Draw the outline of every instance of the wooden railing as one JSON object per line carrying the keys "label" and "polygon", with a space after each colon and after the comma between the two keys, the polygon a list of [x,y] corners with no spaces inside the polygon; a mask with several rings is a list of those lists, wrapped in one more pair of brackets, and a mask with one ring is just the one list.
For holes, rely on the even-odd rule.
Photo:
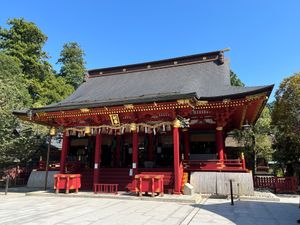
{"label": "wooden railing", "polygon": [[210,160],[183,160],[183,165],[186,170],[196,170],[194,171],[201,170],[217,170],[215,171],[222,170],[246,170],[243,160],[239,159],[227,159],[222,162],[219,160],[214,159]]}
{"label": "wooden railing", "polygon": [[[66,171],[69,173],[75,173],[79,172],[80,166],[80,162],[76,161],[71,161],[73,162],[66,162],[65,168],[66,166]],[[50,161],[49,164],[48,170],[56,171],[60,170],[60,163],[56,161]],[[46,161],[39,161],[38,168],[36,168],[40,171],[45,171],[46,169]]]}
{"label": "wooden railing", "polygon": [[[49,164],[48,170],[59,170],[60,168],[60,163],[55,161],[50,161]],[[38,167],[37,170],[41,171],[45,171],[46,169],[46,161],[39,161]]]}
{"label": "wooden railing", "polygon": [[254,178],[254,184],[255,188],[266,188],[274,190],[275,193],[293,193],[297,192],[297,178],[295,177],[276,177],[272,176],[268,177],[264,176],[257,176],[255,177]]}

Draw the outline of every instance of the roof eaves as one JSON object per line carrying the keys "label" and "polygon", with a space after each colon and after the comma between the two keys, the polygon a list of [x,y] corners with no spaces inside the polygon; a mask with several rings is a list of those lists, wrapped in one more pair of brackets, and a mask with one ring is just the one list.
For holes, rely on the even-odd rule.
{"label": "roof eaves", "polygon": [[274,84],[266,86],[264,86],[260,88],[254,90],[248,91],[247,91],[240,93],[224,95],[208,97],[200,97],[197,99],[202,100],[220,100],[228,98],[235,99],[242,98],[249,95],[259,94],[260,93],[267,92],[267,96],[269,96],[273,90]]}
{"label": "roof eaves", "polygon": [[188,93],[186,94],[178,94],[167,96],[152,97],[146,98],[127,99],[125,100],[119,99],[119,100],[103,102],[85,102],[70,104],[54,105],[50,107],[33,108],[31,109],[34,113],[39,112],[52,112],[56,111],[73,110],[83,108],[88,108],[105,107],[122,105],[127,104],[139,104],[152,102],[173,101],[182,98],[191,98],[196,97],[196,93]]}

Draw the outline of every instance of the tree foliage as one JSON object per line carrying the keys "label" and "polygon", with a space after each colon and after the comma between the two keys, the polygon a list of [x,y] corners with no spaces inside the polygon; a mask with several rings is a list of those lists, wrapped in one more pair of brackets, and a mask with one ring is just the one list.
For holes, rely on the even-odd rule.
{"label": "tree foliage", "polygon": [[[271,131],[271,126],[270,128],[271,120],[271,115],[269,107],[265,107],[255,125],[246,130],[237,130],[233,132],[234,136],[238,141],[241,144],[245,146],[245,154],[247,159],[251,158],[253,163],[252,168],[254,171],[256,166],[256,159],[259,157],[269,160],[272,158],[273,151],[272,146],[272,140],[270,135]],[[246,86],[233,71],[230,71],[230,80],[232,86]]]}
{"label": "tree foliage", "polygon": [[77,88],[83,81],[85,69],[85,62],[83,58],[84,54],[83,50],[80,47],[78,43],[74,42],[72,42],[64,44],[63,48],[60,54],[60,58],[58,59],[58,63],[62,64],[59,75],[65,78],[68,84],[70,84],[75,88]]}
{"label": "tree foliage", "polygon": [[42,49],[47,39],[47,36],[43,34],[39,28],[33,23],[25,20],[23,18],[19,19],[15,19],[8,20],[7,25],[8,23],[9,29],[4,28],[0,28],[0,48],[4,53],[13,57],[19,62],[23,72],[27,78],[39,78],[41,81],[43,78],[43,70],[46,62],[47,54]]}
{"label": "tree foliage", "polygon": [[294,75],[284,79],[275,94],[275,101],[273,110],[272,115],[272,123],[275,129],[275,141],[276,152],[274,153],[274,157],[277,161],[285,164],[292,163],[300,161],[300,73],[293,74]]}
{"label": "tree foliage", "polygon": [[[17,118],[12,115],[12,110],[19,109],[30,106],[32,101],[25,84],[25,77],[22,73],[19,65],[13,57],[0,53],[0,147],[1,145],[0,154],[0,163],[1,167],[7,165],[12,164],[14,160],[26,161],[36,150],[36,147],[38,143],[32,134],[35,132],[32,126],[20,122]],[[26,132],[22,132],[22,130],[26,130]]]}
{"label": "tree foliage", "polygon": [[33,97],[34,102],[33,107],[39,107],[47,105],[52,103],[57,102],[62,100],[71,94],[74,90],[74,89],[71,85],[67,84],[65,80],[64,79],[60,77],[56,77],[52,72],[49,72],[45,79],[41,83],[38,79],[34,79],[30,80],[30,84],[29,86],[32,93],[36,93]]}
{"label": "tree foliage", "polygon": [[[0,28],[0,50],[7,55],[12,56],[19,64],[26,79],[25,82],[33,100],[34,106],[40,106],[61,100],[69,95],[74,90],[71,85],[67,84],[65,80],[57,77],[51,65],[46,60],[48,56],[43,50],[43,47],[47,39],[47,37],[36,25],[21,18],[22,19],[16,19],[8,20],[7,25],[8,23],[9,28]],[[44,100],[49,97],[48,101]]]}
{"label": "tree foliage", "polygon": [[274,151],[272,147],[271,125],[271,116],[269,108],[265,107],[262,112],[259,118],[254,126],[247,129],[241,130],[235,130],[234,135],[240,144],[244,145],[245,149],[245,154],[247,158],[252,160],[253,166],[252,164],[252,168],[255,172],[256,164],[256,159],[260,157],[268,160],[272,160],[272,155]]}
{"label": "tree foliage", "polygon": [[240,86],[244,87],[245,85],[233,71],[231,69],[230,74],[230,81],[232,86]]}
{"label": "tree foliage", "polygon": [[44,141],[45,128],[18,120],[12,113],[13,110],[42,106],[60,101],[72,93],[74,89],[71,85],[66,82],[65,78],[57,76],[51,65],[47,62],[48,56],[43,50],[44,44],[46,43],[47,37],[36,25],[21,18],[17,19],[8,20],[6,28],[0,26],[0,124],[0,167],[11,164],[16,159],[25,162],[38,150],[38,146]]}

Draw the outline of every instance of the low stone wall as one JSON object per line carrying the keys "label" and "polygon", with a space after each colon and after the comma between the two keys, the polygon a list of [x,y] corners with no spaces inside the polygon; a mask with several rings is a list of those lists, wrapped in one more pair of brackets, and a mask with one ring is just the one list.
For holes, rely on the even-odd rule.
{"label": "low stone wall", "polygon": [[[34,171],[34,169],[31,173],[27,183],[27,187],[34,188],[43,188],[45,184],[45,171]],[[56,174],[60,172],[58,171],[48,171],[48,176],[47,187],[50,188],[54,188],[54,174]]]}
{"label": "low stone wall", "polygon": [[192,172],[191,175],[190,182],[194,187],[196,193],[209,194],[226,195],[230,195],[230,184],[229,180],[232,179],[233,181],[233,193],[236,195],[254,195],[254,189],[252,175],[251,173],[224,172]]}

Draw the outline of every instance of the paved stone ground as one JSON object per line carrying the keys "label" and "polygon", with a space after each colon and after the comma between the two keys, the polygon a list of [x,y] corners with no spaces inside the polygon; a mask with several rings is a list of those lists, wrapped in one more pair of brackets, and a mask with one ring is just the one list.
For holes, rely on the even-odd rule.
{"label": "paved stone ground", "polygon": [[289,197],[281,198],[279,202],[240,201],[236,201],[234,206],[230,206],[230,201],[225,199],[203,199],[202,203],[193,205],[164,202],[158,202],[127,200],[83,198],[44,197],[32,196],[26,196],[20,193],[10,193],[6,196],[0,193],[0,224],[40,224],[44,225],[49,224],[78,224],[125,225],[143,224],[150,225],[163,224],[167,225],[178,224],[224,224],[253,225],[257,224],[270,225],[281,225],[297,224],[295,220],[300,219],[300,210],[298,206],[299,199]]}

